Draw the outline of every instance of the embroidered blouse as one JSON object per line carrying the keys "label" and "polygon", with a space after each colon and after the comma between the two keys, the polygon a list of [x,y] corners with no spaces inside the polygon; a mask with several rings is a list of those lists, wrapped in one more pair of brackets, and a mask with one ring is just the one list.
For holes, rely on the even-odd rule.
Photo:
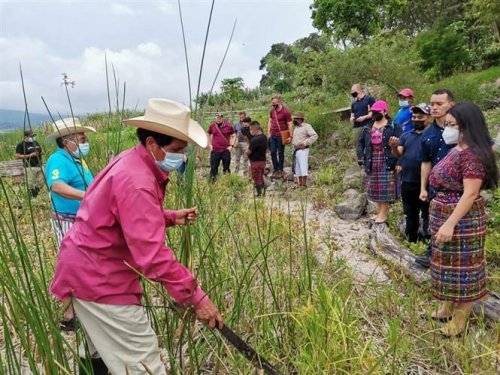
{"label": "embroidered blouse", "polygon": [[431,187],[437,191],[463,192],[463,179],[479,179],[484,180],[486,175],[485,169],[476,156],[473,151],[469,148],[462,150],[456,147],[449,151],[448,155],[443,159],[432,169],[429,181]]}

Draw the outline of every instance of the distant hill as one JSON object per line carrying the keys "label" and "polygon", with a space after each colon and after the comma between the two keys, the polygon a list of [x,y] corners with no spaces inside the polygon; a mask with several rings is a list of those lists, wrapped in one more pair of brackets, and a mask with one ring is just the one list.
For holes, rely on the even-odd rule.
{"label": "distant hill", "polygon": [[[24,111],[8,110],[0,109],[0,132],[5,132],[15,130],[23,127],[24,123]],[[50,121],[50,117],[47,115],[35,113],[30,113],[29,117],[32,127],[39,127],[42,123],[46,121]]]}

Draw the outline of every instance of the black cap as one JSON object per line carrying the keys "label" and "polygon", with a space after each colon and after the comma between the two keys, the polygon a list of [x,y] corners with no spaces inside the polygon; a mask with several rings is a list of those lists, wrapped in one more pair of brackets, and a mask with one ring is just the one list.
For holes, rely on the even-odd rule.
{"label": "black cap", "polygon": [[36,136],[35,135],[32,130],[28,130],[24,131],[24,136],[28,137],[32,136]]}

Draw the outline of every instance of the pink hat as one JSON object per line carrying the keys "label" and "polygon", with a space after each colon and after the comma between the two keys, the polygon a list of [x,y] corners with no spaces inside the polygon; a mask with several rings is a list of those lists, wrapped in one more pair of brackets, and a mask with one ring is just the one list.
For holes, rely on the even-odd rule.
{"label": "pink hat", "polygon": [[378,100],[372,105],[371,110],[380,112],[385,111],[387,112],[389,108],[388,109],[388,105],[386,102],[382,100]]}
{"label": "pink hat", "polygon": [[409,97],[413,97],[414,93],[412,92],[414,91],[409,88],[405,88],[399,92],[398,96]]}

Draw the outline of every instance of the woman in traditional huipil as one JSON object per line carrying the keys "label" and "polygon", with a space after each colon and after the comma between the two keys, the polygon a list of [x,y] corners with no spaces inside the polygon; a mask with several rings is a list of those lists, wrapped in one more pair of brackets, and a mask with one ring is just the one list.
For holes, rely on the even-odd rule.
{"label": "woman in traditional huipil", "polygon": [[384,101],[380,100],[375,102],[371,108],[372,116],[372,120],[365,126],[359,139],[356,151],[359,166],[365,166],[366,178],[366,191],[370,200],[376,202],[377,208],[377,215],[374,221],[375,224],[386,224],[389,211],[390,204],[398,199],[400,192],[398,180],[395,171],[397,159],[392,153],[390,143],[390,137],[399,137],[401,131],[400,127],[395,127],[392,121],[388,115],[388,104]]}
{"label": "woman in traditional huipil", "polygon": [[447,123],[442,137],[447,144],[458,144],[433,169],[430,176],[430,185],[436,192],[436,196],[430,203],[430,222],[432,237],[432,257],[431,261],[432,291],[433,295],[442,302],[440,309],[431,316],[435,319],[445,321],[450,320],[440,331],[447,336],[456,336],[464,331],[474,301],[483,298],[487,292],[484,261],[485,225],[484,199],[479,195],[481,189],[494,188],[498,183],[498,171],[494,153],[491,147],[491,140],[484,117],[480,109],[473,103],[464,102],[458,104],[450,109],[446,119]]}

